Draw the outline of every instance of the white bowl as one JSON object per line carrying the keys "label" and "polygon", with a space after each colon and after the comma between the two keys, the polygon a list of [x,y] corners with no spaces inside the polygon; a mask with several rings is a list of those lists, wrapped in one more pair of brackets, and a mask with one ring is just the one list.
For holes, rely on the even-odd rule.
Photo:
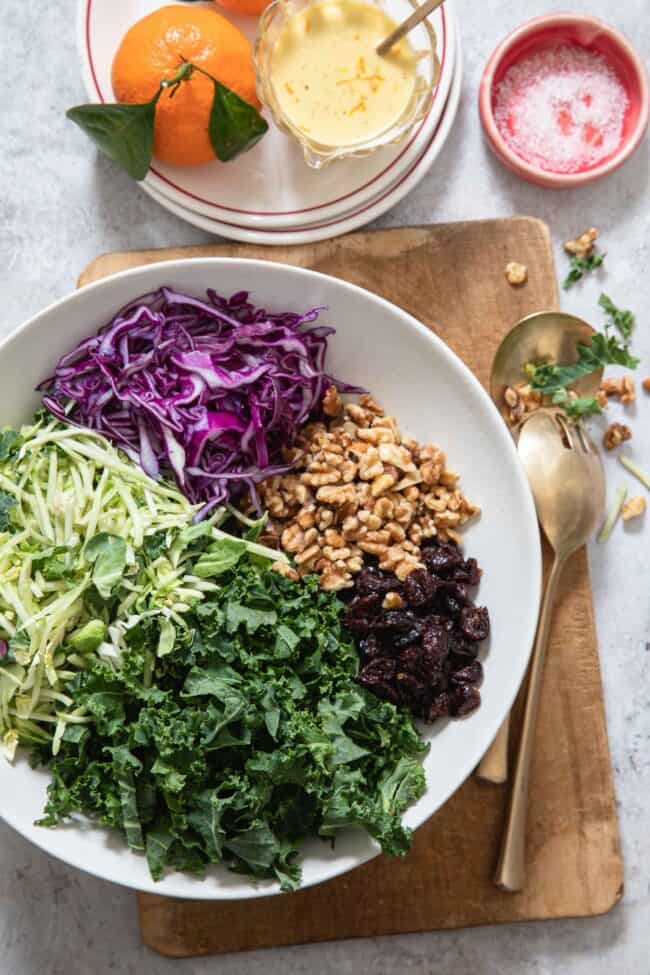
{"label": "white bowl", "polygon": [[[321,317],[338,328],[329,348],[328,370],[367,387],[399,420],[403,431],[421,440],[442,445],[453,468],[461,472],[463,489],[484,510],[480,519],[467,531],[466,546],[484,569],[478,600],[490,608],[492,628],[480,709],[461,720],[440,722],[424,731],[432,746],[424,762],[427,792],[404,818],[414,829],[434,813],[465,780],[485,752],[512,703],[528,663],[538,612],[541,572],[539,536],[532,497],[510,436],[494,406],[474,376],[438,337],[399,308],[362,289],[316,272],[273,263],[223,259],[195,259],[156,264],[114,275],[58,301],[17,330],[0,347],[0,423],[14,426],[28,420],[40,401],[33,387],[50,372],[57,358],[84,337],[95,332],[125,303],[164,284],[199,295],[209,286],[226,295],[246,288],[257,302],[273,309],[303,311],[319,304],[329,308]],[[49,829],[33,826],[43,807],[49,773],[31,770],[24,755],[12,767],[0,758],[0,816],[38,847],[83,870],[129,887],[165,895],[215,900],[249,898],[279,893],[274,882],[256,884],[223,868],[211,870],[205,880],[171,872],[159,883],[152,882],[144,857],[131,852],[119,837],[81,820],[67,827]],[[378,846],[358,830],[340,836],[334,848],[316,839],[304,844],[304,886],[321,882],[360,865],[378,853]]]}

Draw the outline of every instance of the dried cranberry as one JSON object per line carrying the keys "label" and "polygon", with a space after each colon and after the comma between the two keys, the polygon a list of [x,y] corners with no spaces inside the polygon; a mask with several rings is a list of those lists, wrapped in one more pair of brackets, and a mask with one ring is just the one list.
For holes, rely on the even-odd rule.
{"label": "dried cranberry", "polygon": [[384,573],[380,570],[374,567],[368,566],[361,570],[355,581],[355,590],[360,596],[371,595],[383,596],[386,593],[395,589],[394,577]]}
{"label": "dried cranberry", "polygon": [[482,665],[479,660],[475,660],[466,666],[454,672],[451,679],[452,685],[456,683],[466,683],[476,687],[482,686],[483,678],[483,670]]}
{"label": "dried cranberry", "polygon": [[443,672],[443,666],[449,651],[449,637],[447,631],[440,626],[429,625],[425,628],[422,638],[422,655],[421,668],[423,673],[427,676],[431,683],[436,683],[440,678]]}
{"label": "dried cranberry", "polygon": [[382,653],[377,637],[371,633],[359,641],[359,647],[364,663],[380,655]]}
{"label": "dried cranberry", "polygon": [[381,681],[370,685],[363,685],[376,696],[395,705],[400,704],[400,698],[396,689],[390,684],[390,683]]}
{"label": "dried cranberry", "polygon": [[459,621],[461,630],[469,640],[482,641],[489,635],[490,629],[489,614],[487,608],[483,607],[473,607],[469,606],[463,608],[461,612]]}
{"label": "dried cranberry", "polygon": [[433,625],[438,626],[450,633],[455,629],[455,625],[454,620],[440,614],[433,614],[428,617],[428,622]]}
{"label": "dried cranberry", "polygon": [[424,567],[413,571],[407,578],[404,584],[404,593],[409,606],[416,608],[420,608],[430,604],[436,590],[436,580]]}
{"label": "dried cranberry", "polygon": [[454,685],[450,693],[450,713],[454,716],[460,716],[466,714],[475,709],[481,704],[480,692],[474,687],[465,683],[460,683]]}
{"label": "dried cranberry", "polygon": [[408,646],[399,653],[399,669],[412,673],[417,673],[420,668],[421,653],[419,646]]}
{"label": "dried cranberry", "polygon": [[435,697],[431,703],[426,716],[426,720],[430,722],[434,721],[439,718],[449,716],[450,712],[450,702],[447,692],[442,692]]}
{"label": "dried cranberry", "polygon": [[456,546],[449,544],[444,544],[434,543],[422,550],[422,557],[425,564],[430,571],[441,578],[447,578],[456,569],[463,564],[463,558],[461,553]]}
{"label": "dried cranberry", "polygon": [[418,642],[421,638],[425,625],[423,621],[416,619],[410,629],[395,635],[391,635],[390,640],[395,651],[398,651],[414,643]]}
{"label": "dried cranberry", "polygon": [[363,666],[359,674],[359,679],[362,684],[369,687],[376,683],[393,680],[397,667],[395,660],[389,657],[376,657]]}
{"label": "dried cranberry", "polygon": [[481,571],[475,558],[470,558],[453,571],[451,578],[455,581],[466,583],[471,586],[476,586],[480,583]]}
{"label": "dried cranberry", "polygon": [[417,624],[418,620],[414,613],[410,610],[394,610],[390,611],[385,611],[377,620],[374,627],[378,631],[404,632],[411,629]]}
{"label": "dried cranberry", "polygon": [[448,580],[439,583],[438,594],[442,596],[443,604],[446,599],[451,598],[463,605],[470,603],[470,601],[465,583]]}
{"label": "dried cranberry", "polygon": [[460,602],[450,594],[445,594],[444,599],[444,609],[454,621],[459,620],[461,612],[463,608],[463,604]]}
{"label": "dried cranberry", "polygon": [[396,674],[395,685],[401,701],[411,706],[417,705],[417,701],[423,697],[427,692],[427,687],[425,683],[412,674],[400,671]]}
{"label": "dried cranberry", "polygon": [[348,615],[354,617],[368,617],[373,615],[379,611],[381,607],[381,601],[379,596],[375,594],[368,594],[361,596],[357,596],[349,603],[348,610]]}
{"label": "dried cranberry", "polygon": [[476,659],[479,647],[477,643],[467,645],[474,648],[473,652],[468,651],[464,647],[456,650],[449,655],[449,672],[454,673],[467,667]]}

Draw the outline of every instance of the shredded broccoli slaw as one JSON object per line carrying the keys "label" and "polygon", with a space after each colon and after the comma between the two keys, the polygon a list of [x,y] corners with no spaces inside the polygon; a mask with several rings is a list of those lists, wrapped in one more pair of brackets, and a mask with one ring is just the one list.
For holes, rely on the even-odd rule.
{"label": "shredded broccoli slaw", "polygon": [[[67,726],[90,721],[83,709],[69,709],[73,702],[64,689],[67,682],[88,666],[90,653],[118,664],[125,647],[124,631],[145,616],[162,615],[159,655],[170,652],[185,612],[219,586],[210,580],[212,562],[209,552],[189,565],[189,550],[197,539],[230,537],[216,528],[230,513],[224,508],[216,509],[205,523],[192,525],[197,509],[173,485],[150,478],[99,435],[72,428],[43,416],[18,434],[8,430],[0,435],[0,738],[5,756],[12,761],[18,746],[51,741],[55,755]],[[239,542],[269,560],[283,557],[257,544]]]}

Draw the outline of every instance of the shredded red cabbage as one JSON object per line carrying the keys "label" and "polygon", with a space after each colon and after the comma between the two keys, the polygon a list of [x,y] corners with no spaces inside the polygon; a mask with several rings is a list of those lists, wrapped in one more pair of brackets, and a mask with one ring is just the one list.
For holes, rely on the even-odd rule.
{"label": "shredded red cabbage", "polygon": [[249,491],[256,502],[256,483],[289,469],[281,449],[290,446],[302,424],[319,413],[325,389],[331,384],[343,392],[360,392],[359,388],[338,381],[323,371],[328,339],[334,328],[313,325],[322,309],[315,308],[304,314],[269,312],[250,303],[247,292],[240,292],[227,299],[208,289],[206,302],[166,287],[139,298],[122,309],[111,322],[59,360],[54,375],[41,384],[44,406],[55,416],[68,423],[97,431],[119,446],[153,478],[170,471],[191,502],[203,504],[202,516],[217,504]]}

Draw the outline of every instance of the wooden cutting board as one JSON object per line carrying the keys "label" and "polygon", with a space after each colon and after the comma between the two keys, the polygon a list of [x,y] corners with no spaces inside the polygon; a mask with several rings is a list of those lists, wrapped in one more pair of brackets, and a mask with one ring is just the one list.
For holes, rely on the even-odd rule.
{"label": "wooden cutting board", "polygon": [[[587,561],[584,550],[572,558],[564,573],[547,662],[532,775],[528,837],[528,882],[524,892],[514,895],[498,892],[491,883],[503,820],[506,789],[468,780],[436,815],[417,831],[411,853],[402,861],[381,857],[342,877],[296,894],[239,902],[185,901],[144,894],[137,896],[144,943],[164,955],[180,957],[334,939],[432,930],[518,920],[597,915],[611,910],[623,894],[623,871]],[[352,281],[400,305],[439,334],[486,384],[496,345],[505,332],[526,313],[558,306],[558,293],[548,228],[538,220],[519,216],[511,219],[363,232],[313,245],[272,249],[232,244],[106,255],[95,260],[79,278],[80,286],[128,267],[183,257],[226,256],[259,258],[302,265]],[[503,268],[512,259],[528,265],[528,284],[516,290],[506,283]],[[519,736],[515,718],[513,741]]]}

